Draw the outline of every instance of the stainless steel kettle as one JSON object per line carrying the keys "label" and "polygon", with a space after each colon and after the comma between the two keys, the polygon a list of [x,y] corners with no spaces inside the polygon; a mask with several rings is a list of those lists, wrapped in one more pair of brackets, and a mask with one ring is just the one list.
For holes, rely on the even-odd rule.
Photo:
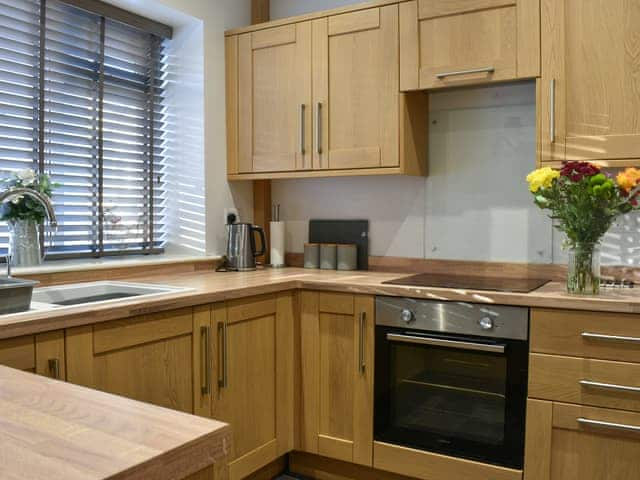
{"label": "stainless steel kettle", "polygon": [[[250,271],[256,269],[256,257],[264,255],[266,250],[266,239],[264,230],[262,227],[246,223],[235,223],[231,224],[227,224],[228,235],[227,236],[227,253],[226,251],[227,262],[226,269],[240,271]],[[260,250],[256,249],[255,233],[259,233],[261,244]]]}

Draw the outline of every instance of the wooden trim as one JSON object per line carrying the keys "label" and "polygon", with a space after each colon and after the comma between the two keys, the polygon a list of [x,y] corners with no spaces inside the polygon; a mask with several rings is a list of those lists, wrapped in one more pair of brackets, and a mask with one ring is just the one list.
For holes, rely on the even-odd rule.
{"label": "wooden trim", "polygon": [[256,32],[251,35],[251,48],[254,50],[277,46],[291,44],[296,42],[296,25],[287,25],[284,26]]}
{"label": "wooden trim", "polygon": [[229,301],[227,304],[227,323],[235,323],[243,321],[275,314],[277,311],[277,303],[275,295],[270,294]]}
{"label": "wooden trim", "polygon": [[268,22],[270,18],[270,0],[251,0],[251,21],[252,25]]}
{"label": "wooden trim", "polygon": [[396,5],[410,0],[370,0],[352,5],[295,16],[243,27],[236,28],[225,31],[225,36],[231,36],[270,28],[278,26],[324,18],[337,15],[390,5]]}
{"label": "wooden trim", "polygon": [[57,330],[49,332],[42,333],[35,336],[35,372],[40,375],[54,378],[54,373],[49,364],[50,359],[58,361],[58,380],[66,380],[65,336],[63,330]]}
{"label": "wooden trim", "polygon": [[[288,457],[285,454],[254,473],[246,477],[244,480],[272,480],[274,479],[287,470]],[[214,480],[219,480],[217,476]]]}
{"label": "wooden trim", "polygon": [[522,470],[516,470],[438,454],[388,444],[380,442],[374,442],[374,467],[380,469],[425,480],[466,480],[470,479],[479,480],[522,480]]}
{"label": "wooden trim", "polygon": [[271,184],[270,180],[258,180],[253,182],[253,196],[254,224],[264,228],[267,243],[265,256],[258,257],[258,261],[266,265],[270,260],[270,223],[272,220],[272,207]]}
{"label": "wooden trim", "polygon": [[400,91],[417,90],[420,88],[419,83],[419,51],[420,47],[418,13],[418,4],[417,0],[399,4],[400,73]]}
{"label": "wooden trim", "polygon": [[[326,480],[401,480],[410,480],[409,477],[387,472],[356,464],[328,458],[304,452],[294,451],[289,456],[289,470],[293,472],[309,478],[314,478]],[[443,478],[435,480],[449,480]]]}
{"label": "wooden trim", "polygon": [[265,445],[253,450],[229,463],[229,476],[230,480],[241,480],[245,478],[273,460],[278,457],[277,452],[277,440],[274,439],[265,444]]}
{"label": "wooden trim", "polygon": [[516,60],[517,64],[516,69],[518,78],[535,77],[540,77],[541,50],[540,25],[540,0],[518,0],[516,9],[517,21],[517,51]]}
{"label": "wooden trim", "polygon": [[525,433],[526,433],[525,444],[525,457],[524,476],[523,480],[550,480],[551,456],[553,412],[553,406],[552,402],[529,399],[527,402],[527,415]]}
{"label": "wooden trim", "polygon": [[507,7],[516,5],[516,0],[477,0],[461,2],[452,2],[448,0],[425,1],[421,0],[419,3],[418,16],[419,20],[423,20],[446,16],[464,14],[484,10]]}
{"label": "wooden trim", "polygon": [[346,315],[354,315],[354,298],[352,294],[346,293],[333,293],[323,292],[319,294],[319,312],[326,313],[330,313]]}
{"label": "wooden trim", "polygon": [[328,37],[344,34],[380,28],[380,9],[375,8],[359,12],[355,12],[329,17],[328,22]]}
{"label": "wooden trim", "polygon": [[226,134],[227,156],[227,175],[236,174],[239,172],[238,155],[239,135],[238,112],[239,105],[238,88],[239,75],[238,68],[239,63],[238,52],[238,36],[225,37],[225,50],[226,92],[225,96],[226,104]]}
{"label": "wooden trim", "polygon": [[428,136],[427,132],[429,127],[429,95],[422,91],[400,93],[400,127],[399,131],[400,141],[400,167],[405,175],[426,176],[428,172]]}
{"label": "wooden trim", "polygon": [[288,453],[294,449],[295,425],[294,413],[295,407],[295,365],[294,360],[295,344],[297,340],[295,336],[295,323],[296,313],[295,302],[296,296],[294,291],[287,291],[278,295],[276,299],[277,306],[276,313],[276,337],[277,341],[276,356],[276,426],[277,452],[280,456]]}
{"label": "wooden trim", "polygon": [[165,38],[171,39],[173,35],[173,28],[165,24],[150,19],[108,3],[96,0],[61,0],[62,2],[80,9],[123,23],[140,30]]}
{"label": "wooden trim", "polygon": [[406,175],[419,176],[423,174],[411,172],[406,172],[400,167],[377,167],[373,168],[346,169],[340,170],[309,170],[286,172],[277,172],[243,173],[228,176],[228,181],[265,180],[303,178],[345,177],[354,176],[400,175]]}
{"label": "wooden trim", "polygon": [[297,418],[299,435],[299,440],[297,448],[312,453],[319,453],[319,441],[318,437],[320,413],[320,397],[318,386],[320,382],[319,349],[320,341],[313,341],[320,338],[318,315],[319,309],[319,293],[314,291],[301,291],[299,295],[300,321],[300,336],[302,340],[300,348],[300,363],[299,372],[300,396],[298,404],[299,414]]}

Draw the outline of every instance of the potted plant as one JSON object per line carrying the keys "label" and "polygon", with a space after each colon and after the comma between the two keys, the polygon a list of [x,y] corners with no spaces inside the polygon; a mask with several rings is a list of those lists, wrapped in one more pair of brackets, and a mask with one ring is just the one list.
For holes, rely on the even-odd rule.
{"label": "potted plant", "polygon": [[[0,206],[0,220],[8,222],[10,233],[10,252],[12,256],[12,265],[17,266],[26,266],[37,265],[41,263],[41,256],[40,237],[38,227],[45,221],[46,213],[44,206],[29,196],[19,196]],[[57,185],[51,182],[49,176],[45,174],[36,174],[33,169],[26,169],[14,173],[8,178],[0,180],[0,190],[23,188],[30,188],[50,198],[53,190]]]}
{"label": "potted plant", "polygon": [[567,292],[574,294],[598,294],[600,285],[599,244],[603,236],[609,229],[617,217],[638,208],[638,197],[640,190],[640,170],[631,167],[618,174],[615,179],[595,165],[585,162],[566,162],[560,170],[546,167],[535,170],[527,176],[530,191],[537,206],[550,212],[549,216],[554,220],[555,227],[567,236],[562,247],[568,250],[569,259],[568,263]]}

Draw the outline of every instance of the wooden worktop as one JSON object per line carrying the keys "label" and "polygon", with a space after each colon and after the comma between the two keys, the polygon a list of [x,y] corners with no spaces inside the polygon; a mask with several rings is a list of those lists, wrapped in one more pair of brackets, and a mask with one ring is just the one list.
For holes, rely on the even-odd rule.
{"label": "wooden worktop", "polygon": [[230,429],[227,424],[171,410],[0,366],[0,477],[4,480],[96,480],[101,479],[136,480],[178,480],[209,467],[225,456],[230,440]]}
{"label": "wooden worktop", "polygon": [[191,291],[154,297],[150,299],[134,298],[120,301],[116,304],[87,305],[0,316],[0,339],[83,325],[155,312],[293,289],[309,289],[379,295],[403,296],[439,300],[554,308],[632,313],[640,313],[640,289],[604,291],[600,296],[571,296],[566,294],[564,283],[552,282],[529,294],[438,288],[424,288],[384,285],[384,281],[406,276],[406,273],[356,272],[321,271],[298,268],[268,269],[251,272],[218,272],[208,271],[142,276],[126,279],[133,282],[144,282],[191,288]]}

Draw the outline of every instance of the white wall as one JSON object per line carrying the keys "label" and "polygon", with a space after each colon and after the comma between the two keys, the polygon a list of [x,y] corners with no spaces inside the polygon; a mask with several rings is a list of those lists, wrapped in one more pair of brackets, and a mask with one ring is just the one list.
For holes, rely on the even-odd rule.
{"label": "white wall", "polygon": [[176,198],[171,196],[169,212],[174,227],[169,250],[185,250],[194,253],[222,254],[224,250],[224,235],[223,212],[226,207],[239,208],[241,217],[250,219],[252,215],[252,187],[249,181],[230,185],[226,180],[225,87],[224,33],[226,29],[250,24],[251,0],[108,0],[109,2],[131,11],[173,26],[175,30],[175,42],[172,47],[172,77],[175,81],[168,93],[174,108],[173,126],[175,135],[171,145],[173,190],[187,190],[192,193]]}

